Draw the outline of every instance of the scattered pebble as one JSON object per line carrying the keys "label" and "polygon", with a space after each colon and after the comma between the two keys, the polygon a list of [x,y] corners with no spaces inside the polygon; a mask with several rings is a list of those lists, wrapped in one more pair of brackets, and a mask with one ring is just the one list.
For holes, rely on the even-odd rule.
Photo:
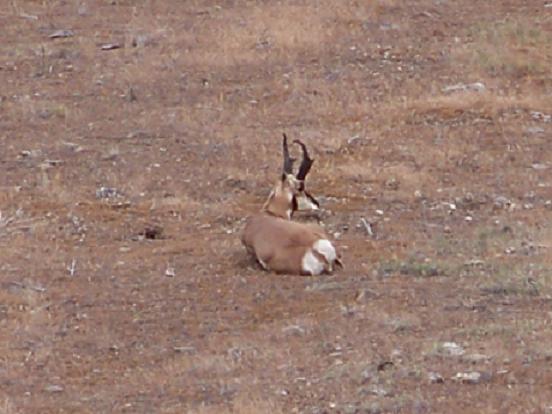
{"label": "scattered pebble", "polygon": [[50,34],[48,37],[52,39],[61,38],[66,38],[74,36],[74,32],[72,30],[62,29],[61,30],[57,30]]}
{"label": "scattered pebble", "polygon": [[441,90],[446,93],[463,92],[469,91],[476,92],[482,92],[486,90],[486,88],[484,84],[480,82],[476,82],[468,84],[460,83],[452,85],[446,86]]}
{"label": "scattered pebble", "polygon": [[534,163],[530,166],[535,170],[545,170],[549,168],[549,166],[548,164],[540,163]]}
{"label": "scattered pebble", "polygon": [[471,384],[475,384],[479,383],[481,378],[481,374],[476,371],[472,371],[474,372],[466,372],[468,373],[461,372],[457,373],[452,379],[464,383]]}
{"label": "scattered pebble", "polygon": [[462,356],[462,360],[469,363],[475,364],[488,362],[490,359],[490,357],[486,355],[477,353],[473,353],[475,354],[470,354]]}
{"label": "scattered pebble", "polygon": [[526,129],[526,133],[527,132],[531,134],[541,134],[545,132],[545,131],[543,128],[539,127],[530,127]]}
{"label": "scattered pebble", "polygon": [[546,123],[551,122],[552,122],[552,115],[542,113],[542,112],[537,111],[533,111],[530,113],[532,118],[537,121],[541,121]]}
{"label": "scattered pebble", "polygon": [[176,275],[174,267],[169,266],[165,271],[165,276],[170,277],[175,277]]}
{"label": "scattered pebble", "polygon": [[300,336],[304,335],[306,332],[305,328],[299,325],[292,325],[282,328],[282,332],[286,334],[288,334]]}
{"label": "scattered pebble", "polygon": [[430,372],[428,375],[428,380],[429,378],[430,383],[444,383],[444,378],[438,373],[434,372]]}
{"label": "scattered pebble", "polygon": [[188,346],[174,346],[173,349],[175,352],[180,353],[184,353],[191,354],[195,353],[196,349],[194,347]]}
{"label": "scattered pebble", "polygon": [[365,390],[370,394],[376,395],[379,397],[389,397],[393,395],[394,394],[390,391],[378,385],[374,385]]}
{"label": "scattered pebble", "polygon": [[507,198],[504,196],[496,196],[494,199],[494,204],[493,204],[496,209],[503,209],[508,207],[512,205],[512,201]]}
{"label": "scattered pebble", "polygon": [[45,386],[45,390],[46,392],[57,393],[62,392],[64,389],[64,387],[60,385],[53,384]]}
{"label": "scattered pebble", "polygon": [[116,188],[108,187],[104,187],[102,186],[96,190],[96,197],[100,199],[113,198],[117,197],[121,195],[117,189]]}
{"label": "scattered pebble", "polygon": [[364,228],[368,236],[373,237],[374,235],[374,233],[371,224],[363,217],[361,217],[360,222]]}
{"label": "scattered pebble", "polygon": [[109,50],[113,50],[121,48],[121,44],[117,43],[108,43],[100,46],[101,50],[107,51]]}
{"label": "scattered pebble", "polygon": [[440,347],[441,353],[443,353],[450,356],[459,356],[464,355],[465,351],[463,347],[454,342],[443,342]]}
{"label": "scattered pebble", "polygon": [[483,373],[476,371],[469,372],[460,372],[455,375],[452,379],[460,382],[466,384],[478,384],[484,381],[487,381],[491,379],[491,375],[488,373]]}
{"label": "scattered pebble", "polygon": [[163,227],[162,227],[158,225],[147,225],[142,232],[139,233],[139,236],[143,237],[143,238],[152,240],[161,239],[163,238],[163,231],[164,231]]}

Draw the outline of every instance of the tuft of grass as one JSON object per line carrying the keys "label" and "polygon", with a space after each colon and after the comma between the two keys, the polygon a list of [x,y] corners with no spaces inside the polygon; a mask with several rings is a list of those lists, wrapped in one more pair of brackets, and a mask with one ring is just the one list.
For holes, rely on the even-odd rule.
{"label": "tuft of grass", "polygon": [[439,263],[420,261],[410,258],[404,261],[398,261],[394,260],[381,263],[377,273],[383,276],[389,276],[393,274],[397,274],[416,277],[428,277],[445,276],[451,273],[447,266]]}
{"label": "tuft of grass", "polygon": [[270,413],[280,414],[284,412],[277,403],[260,395],[240,394],[233,399],[231,406],[225,407],[218,405],[200,407],[190,411],[192,414],[215,414],[222,413],[245,414]]}
{"label": "tuft of grass", "polygon": [[534,21],[514,20],[507,20],[495,23],[483,23],[472,26],[468,32],[468,37],[472,40],[466,52],[468,60],[475,66],[481,68],[491,76],[503,75],[521,77],[536,75],[541,75],[549,71],[551,54],[548,46],[551,40],[550,36],[536,25]]}
{"label": "tuft of grass", "polygon": [[6,397],[1,400],[0,401],[0,413],[5,414],[15,414],[20,412],[15,408],[15,406],[14,405],[8,397]]}

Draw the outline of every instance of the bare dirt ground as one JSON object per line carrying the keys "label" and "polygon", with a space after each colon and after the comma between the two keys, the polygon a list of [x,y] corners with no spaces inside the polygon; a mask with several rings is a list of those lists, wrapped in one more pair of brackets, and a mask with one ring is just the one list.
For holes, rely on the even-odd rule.
{"label": "bare dirt ground", "polygon": [[[119,0],[51,1],[11,0],[0,8],[0,413],[215,413],[552,412],[552,118],[552,7],[544,1],[335,1],[141,1]],[[342,250],[346,267],[334,275],[308,278],[264,273],[247,257],[238,237],[245,217],[260,208],[281,165],[280,141],[283,131],[308,143],[316,159],[308,185],[323,203],[322,220]],[[372,225],[370,235],[361,219]]]}

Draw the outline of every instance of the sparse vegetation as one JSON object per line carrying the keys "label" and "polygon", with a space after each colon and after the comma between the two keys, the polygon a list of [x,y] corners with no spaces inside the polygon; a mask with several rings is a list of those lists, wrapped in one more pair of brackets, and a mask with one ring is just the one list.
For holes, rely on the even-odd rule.
{"label": "sparse vegetation", "polygon": [[469,28],[468,37],[471,41],[470,48],[472,63],[479,66],[493,76],[512,76],[516,77],[535,76],[542,76],[549,70],[552,54],[542,46],[549,43],[552,39],[547,31],[542,30],[534,19],[527,19],[521,16],[516,19],[507,19],[494,22],[479,23]]}

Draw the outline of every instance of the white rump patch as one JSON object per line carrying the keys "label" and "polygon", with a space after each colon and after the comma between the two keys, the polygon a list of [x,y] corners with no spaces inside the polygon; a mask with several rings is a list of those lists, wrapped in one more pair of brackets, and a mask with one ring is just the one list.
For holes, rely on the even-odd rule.
{"label": "white rump patch", "polygon": [[332,266],[337,257],[336,252],[334,247],[330,241],[326,239],[321,239],[314,242],[313,249],[318,253],[325,257],[326,260],[329,265]]}
{"label": "white rump patch", "polygon": [[318,275],[322,273],[324,269],[324,263],[314,255],[312,251],[309,248],[303,257],[302,262],[302,271],[311,275]]}

